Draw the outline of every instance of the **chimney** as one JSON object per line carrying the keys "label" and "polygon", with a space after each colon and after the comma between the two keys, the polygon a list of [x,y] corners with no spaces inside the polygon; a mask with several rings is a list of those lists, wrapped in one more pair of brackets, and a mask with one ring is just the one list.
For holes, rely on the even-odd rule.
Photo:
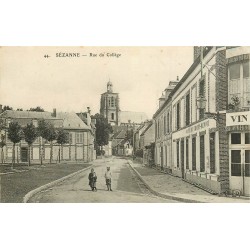
{"label": "chimney", "polygon": [[53,109],[52,117],[56,117],[56,108]]}
{"label": "chimney", "polygon": [[177,81],[179,81],[179,76],[177,76]]}
{"label": "chimney", "polygon": [[87,107],[87,111],[90,115],[91,113],[91,111],[90,107]]}
{"label": "chimney", "polygon": [[200,55],[201,47],[199,46],[194,46],[194,62]]}
{"label": "chimney", "polygon": [[3,112],[2,105],[1,103],[0,105],[0,113],[2,113]]}
{"label": "chimney", "polygon": [[159,99],[159,107],[161,107],[165,101],[165,96],[163,92],[162,95]]}

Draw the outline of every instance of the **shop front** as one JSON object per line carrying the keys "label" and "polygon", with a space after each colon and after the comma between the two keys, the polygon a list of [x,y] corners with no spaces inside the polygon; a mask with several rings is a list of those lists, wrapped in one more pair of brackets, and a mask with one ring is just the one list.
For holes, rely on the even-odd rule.
{"label": "shop front", "polygon": [[226,118],[226,123],[229,139],[229,183],[231,191],[240,191],[241,195],[250,196],[250,124],[250,111],[245,111],[243,112],[239,112],[227,113]]}

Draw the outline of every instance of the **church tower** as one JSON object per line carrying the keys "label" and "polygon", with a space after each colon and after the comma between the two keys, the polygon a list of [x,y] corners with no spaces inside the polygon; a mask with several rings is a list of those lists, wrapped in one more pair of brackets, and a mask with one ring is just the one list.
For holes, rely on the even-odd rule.
{"label": "church tower", "polygon": [[119,94],[117,93],[113,93],[113,84],[109,81],[107,84],[107,90],[105,93],[101,94],[100,113],[102,115],[106,118],[107,118],[109,123],[112,125],[118,125],[119,123],[120,106],[119,103]]}

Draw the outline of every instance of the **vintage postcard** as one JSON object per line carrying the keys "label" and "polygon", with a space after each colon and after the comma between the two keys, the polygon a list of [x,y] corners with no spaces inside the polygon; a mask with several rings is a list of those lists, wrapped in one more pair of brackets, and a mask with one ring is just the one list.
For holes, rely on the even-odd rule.
{"label": "vintage postcard", "polygon": [[33,47],[0,47],[0,202],[7,203],[179,203],[250,203],[250,47],[240,46],[118,47]]}

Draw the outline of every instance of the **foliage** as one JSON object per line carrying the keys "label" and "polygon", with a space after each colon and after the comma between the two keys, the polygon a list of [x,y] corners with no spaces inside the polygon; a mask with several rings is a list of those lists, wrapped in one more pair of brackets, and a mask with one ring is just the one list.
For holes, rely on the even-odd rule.
{"label": "foliage", "polygon": [[143,149],[138,149],[135,153],[136,157],[138,157],[142,158],[143,156]]}
{"label": "foliage", "polygon": [[37,108],[30,108],[29,112],[30,111],[43,112],[44,112],[44,109],[39,106],[35,107]]}
{"label": "foliage", "polygon": [[4,134],[1,134],[0,137],[0,148],[3,148],[6,144],[6,139]]}
{"label": "foliage", "polygon": [[9,124],[8,131],[8,139],[13,143],[13,147],[12,162],[12,167],[14,166],[15,158],[15,144],[20,142],[22,138],[22,130],[20,125],[16,122],[12,122]]}
{"label": "foliage", "polygon": [[129,141],[130,145],[133,145],[133,138],[134,136],[133,129],[128,129],[126,132],[126,136],[125,137],[126,141]]}
{"label": "foliage", "polygon": [[12,122],[9,124],[8,131],[8,138],[11,142],[15,144],[20,142],[22,138],[22,130],[20,125],[16,122]]}
{"label": "foliage", "polygon": [[103,116],[99,114],[97,114],[92,118],[96,119],[96,143],[98,146],[102,146],[107,145],[109,140],[109,136],[113,131],[112,126],[109,124],[107,119]]}
{"label": "foliage", "polygon": [[33,144],[33,143],[36,139],[38,136],[37,130],[36,130],[35,126],[31,123],[29,124],[27,124],[26,127],[23,128],[24,138],[26,142],[27,142],[29,146]]}
{"label": "foliage", "polygon": [[68,133],[66,132],[61,128],[57,130],[57,137],[56,139],[58,144],[62,145],[68,142]]}
{"label": "foliage", "polygon": [[13,110],[13,108],[7,105],[8,106],[5,106],[3,107],[3,111],[9,110]]}
{"label": "foliage", "polygon": [[35,127],[32,123],[28,124],[27,123],[26,127],[23,128],[23,132],[25,141],[27,142],[29,147],[28,148],[29,152],[28,150],[28,164],[30,167],[30,148],[33,143],[36,139],[38,135],[37,131]]}
{"label": "foliage", "polygon": [[45,139],[46,138],[47,130],[48,125],[44,119],[38,121],[38,125],[37,129],[38,135]]}
{"label": "foliage", "polygon": [[0,131],[6,129],[5,123],[4,119],[0,119]]}
{"label": "foliage", "polygon": [[239,109],[240,101],[240,100],[238,96],[233,96],[231,99],[231,103],[228,104],[228,109],[233,110],[237,109],[238,107]]}

